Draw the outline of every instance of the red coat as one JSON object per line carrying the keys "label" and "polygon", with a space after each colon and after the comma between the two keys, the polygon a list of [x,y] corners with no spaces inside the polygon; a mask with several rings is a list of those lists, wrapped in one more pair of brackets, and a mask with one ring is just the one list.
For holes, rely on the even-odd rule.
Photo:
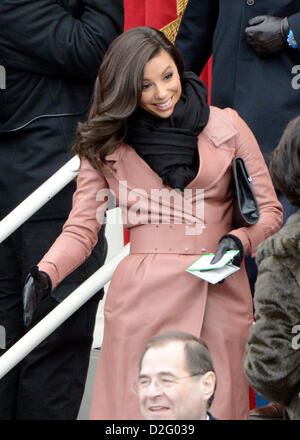
{"label": "red coat", "polygon": [[[173,198],[168,196],[170,189],[164,187],[160,178],[129,145],[123,144],[107,158],[113,164],[115,171],[106,170],[105,176],[91,167],[87,160],[82,160],[72,211],[61,235],[38,266],[50,275],[54,286],[87,257],[96,241],[97,233],[107,205],[104,200],[108,187],[114,192],[118,205],[123,207],[126,226],[131,230],[131,253],[118,266],[111,281],[104,309],[105,319],[104,336],[96,379],[92,409],[92,419],[140,419],[137,399],[130,389],[130,383],[138,376],[138,359],[147,341],[155,334],[168,329],[183,330],[202,337],[208,343],[215,365],[218,383],[217,392],[211,411],[219,419],[248,419],[249,403],[248,386],[243,372],[242,363],[245,345],[252,320],[252,300],[246,272],[244,266],[221,284],[211,285],[184,271],[201,253],[215,252],[220,238],[225,232],[237,235],[243,243],[245,253],[254,256],[259,243],[279,229],[282,223],[282,208],[278,201],[265,163],[253,134],[234,110],[211,107],[209,122],[198,138],[200,166],[197,176],[185,189],[184,197],[173,191]],[[260,207],[260,221],[254,226],[232,230],[233,199],[232,176],[232,162],[235,156],[244,157]]]}

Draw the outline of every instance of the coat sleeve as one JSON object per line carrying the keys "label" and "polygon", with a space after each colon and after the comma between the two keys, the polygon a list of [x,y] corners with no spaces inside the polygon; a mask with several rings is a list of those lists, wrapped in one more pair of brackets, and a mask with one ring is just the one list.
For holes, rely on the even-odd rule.
{"label": "coat sleeve", "polygon": [[81,165],[77,180],[77,188],[73,197],[73,206],[69,216],[63,227],[62,232],[38,265],[39,269],[44,271],[50,276],[53,289],[69,274],[87,259],[98,240],[98,233],[103,223],[105,213],[108,203],[110,191],[106,179],[98,171],[94,169],[86,159],[83,159]]}
{"label": "coat sleeve", "polygon": [[299,391],[300,379],[300,360],[299,339],[293,331],[299,327],[299,284],[287,266],[281,263],[280,258],[269,256],[258,263],[258,275],[255,287],[254,305],[256,322],[251,327],[244,360],[244,369],[248,382],[258,394],[272,401],[287,403],[291,400],[297,387]]}
{"label": "coat sleeve", "polygon": [[123,31],[124,14],[123,7],[123,0],[82,0],[82,14],[79,18],[74,16],[60,4],[53,0],[1,0],[0,7],[0,42],[4,49],[6,66],[44,75],[94,79],[104,54],[112,40]]}
{"label": "coat sleeve", "polygon": [[268,169],[258,144],[254,135],[246,123],[239,116],[237,112],[231,109],[227,109],[233,119],[233,122],[237,132],[235,139],[235,157],[242,157],[244,160],[249,173],[252,179],[253,189],[259,205],[260,213],[259,221],[255,225],[234,229],[230,233],[237,236],[243,244],[245,255],[251,254],[253,258],[256,254],[258,245],[270,236],[279,230],[282,225],[283,219],[283,211],[282,206],[278,200]]}
{"label": "coat sleeve", "polygon": [[213,37],[218,15],[219,5],[219,0],[189,0],[182,18],[176,39],[175,44],[183,56],[186,70],[191,70],[199,76],[209,58],[212,53],[212,49]]}
{"label": "coat sleeve", "polygon": [[298,44],[298,51],[300,51],[300,12],[297,13],[292,15],[288,17],[288,20],[290,27],[292,30],[294,34],[294,36]]}

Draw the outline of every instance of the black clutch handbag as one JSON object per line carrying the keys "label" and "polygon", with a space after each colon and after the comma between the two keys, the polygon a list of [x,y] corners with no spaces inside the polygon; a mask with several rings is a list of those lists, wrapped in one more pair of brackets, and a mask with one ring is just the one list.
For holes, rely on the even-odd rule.
{"label": "black clutch handbag", "polygon": [[259,219],[260,215],[259,206],[256,199],[253,189],[252,184],[252,180],[248,173],[244,160],[240,157],[236,157],[233,163],[233,177],[235,197],[234,204],[233,227],[239,227],[253,225],[257,223]]}

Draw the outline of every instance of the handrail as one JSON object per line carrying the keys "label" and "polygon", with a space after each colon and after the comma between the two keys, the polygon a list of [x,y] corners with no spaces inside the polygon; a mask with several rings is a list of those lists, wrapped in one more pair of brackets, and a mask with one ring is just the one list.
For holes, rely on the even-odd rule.
{"label": "handrail", "polygon": [[78,173],[80,165],[80,157],[75,156],[63,166],[47,180],[22,202],[12,211],[0,221],[0,243],[2,242],[47,202],[52,198],[64,187],[76,177]]}
{"label": "handrail", "polygon": [[[121,251],[121,252],[100,268],[58,305],[0,357],[0,379],[6,374],[29,353],[41,342],[95,294],[109,282],[117,266],[122,259],[129,254],[130,242]],[[80,166],[80,160],[78,156],[75,156],[70,160],[48,179],[3,219],[0,222],[0,243],[4,240],[54,196],[72,180],[77,176]]]}
{"label": "handrail", "polygon": [[0,357],[0,379],[6,374],[52,332],[76,311],[110,280],[117,266],[123,258],[129,254],[130,246],[129,242],[123,249],[104,266],[99,269],[77,288],[67,297],[60,303],[46,316],[40,321]]}

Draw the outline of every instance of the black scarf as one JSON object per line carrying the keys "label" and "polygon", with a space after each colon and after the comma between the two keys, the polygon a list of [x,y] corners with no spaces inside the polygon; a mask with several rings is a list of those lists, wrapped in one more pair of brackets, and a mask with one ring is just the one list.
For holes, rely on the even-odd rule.
{"label": "black scarf", "polygon": [[161,118],[151,114],[144,110],[139,108],[128,118],[127,125],[128,130],[126,140],[156,173],[162,178],[164,185],[174,188],[178,188],[182,191],[195,177],[199,168],[199,158],[197,146],[197,137],[207,124],[209,116],[209,107],[207,103],[207,89],[203,82],[192,72],[186,72],[181,76],[182,93],[180,98],[175,107],[172,115],[168,118]]}

